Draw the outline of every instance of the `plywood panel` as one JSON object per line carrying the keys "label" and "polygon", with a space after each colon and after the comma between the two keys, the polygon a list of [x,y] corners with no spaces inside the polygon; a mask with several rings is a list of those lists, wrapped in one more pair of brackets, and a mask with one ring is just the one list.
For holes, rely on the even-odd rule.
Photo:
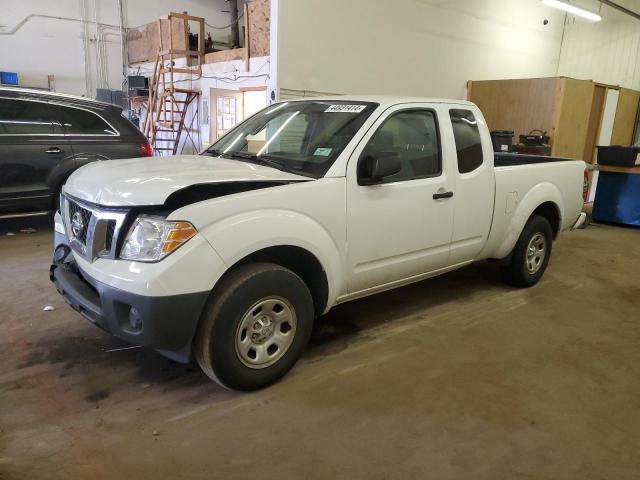
{"label": "plywood panel", "polygon": [[205,63],[212,63],[229,61],[236,60],[243,60],[245,57],[246,48],[235,48],[237,49],[224,50],[205,54]]}
{"label": "plywood panel", "polygon": [[553,155],[583,160],[589,126],[595,86],[591,80],[579,80],[568,78],[562,78],[560,106],[556,113],[557,117],[555,132],[551,150]]}
{"label": "plywood panel", "polygon": [[248,23],[247,23],[249,35],[250,57],[257,57],[269,55],[270,49],[270,0],[255,0],[247,4],[248,8]]}
{"label": "plywood panel", "polygon": [[[160,48],[158,28],[158,22],[157,20],[138,28],[129,30],[127,34],[128,54],[129,64],[141,63],[155,61]],[[187,50],[187,45],[185,39],[185,28],[184,21],[177,18],[173,20],[173,48],[176,50]],[[169,23],[168,19],[162,19],[162,25],[163,41],[164,49],[168,49],[169,45]]]}
{"label": "plywood panel", "polygon": [[619,95],[611,140],[611,145],[615,145],[630,146],[633,141],[633,135],[640,99],[640,92],[622,88]]}
{"label": "plywood panel", "polygon": [[490,130],[514,130],[516,142],[519,134],[527,134],[533,130],[547,131],[553,138],[554,128],[554,115],[561,82],[561,78],[541,78],[539,79],[528,79],[481,81],[469,82],[469,100],[477,104],[482,111],[489,126]]}

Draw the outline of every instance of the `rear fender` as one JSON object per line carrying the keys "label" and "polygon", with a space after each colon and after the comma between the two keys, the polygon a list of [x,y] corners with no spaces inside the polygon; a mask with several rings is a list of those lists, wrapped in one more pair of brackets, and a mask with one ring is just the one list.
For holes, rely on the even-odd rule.
{"label": "rear fender", "polygon": [[507,257],[513,249],[525,225],[535,210],[544,203],[550,202],[554,204],[558,210],[559,218],[560,219],[558,229],[563,223],[564,204],[561,193],[555,185],[549,182],[545,182],[537,185],[527,192],[525,196],[517,201],[516,209],[512,215],[506,231],[504,240],[490,257],[499,259]]}
{"label": "rear fender", "polygon": [[91,155],[75,154],[67,157],[58,163],[51,171],[47,179],[47,184],[52,194],[55,195],[71,174],[85,164],[100,160],[107,160],[108,158],[101,155]]}

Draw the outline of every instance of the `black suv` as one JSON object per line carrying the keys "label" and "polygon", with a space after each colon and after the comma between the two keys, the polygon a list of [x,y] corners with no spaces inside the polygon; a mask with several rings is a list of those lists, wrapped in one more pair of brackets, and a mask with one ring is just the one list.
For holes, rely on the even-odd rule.
{"label": "black suv", "polygon": [[123,116],[121,107],[79,97],[42,91],[16,88],[0,88],[0,218],[45,213],[57,209],[58,194],[61,187],[72,172],[83,165],[91,161],[151,156],[153,151],[146,138],[136,127]]}

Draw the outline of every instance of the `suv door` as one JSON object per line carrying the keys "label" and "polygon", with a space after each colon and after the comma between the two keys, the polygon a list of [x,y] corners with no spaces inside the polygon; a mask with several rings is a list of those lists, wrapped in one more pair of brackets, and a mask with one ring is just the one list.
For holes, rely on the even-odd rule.
{"label": "suv door", "polygon": [[[442,149],[438,121],[439,114],[438,107],[422,104],[411,104],[392,107],[377,120],[352,154],[347,170],[347,233],[349,281],[348,290],[351,294],[397,282],[441,269],[447,266],[452,232],[453,204],[450,200],[454,181]],[[363,163],[381,153],[399,157],[401,167],[398,173],[371,182],[363,181]]]}
{"label": "suv door", "polygon": [[71,148],[55,118],[54,114],[48,103],[31,99],[10,98],[4,97],[0,99],[0,212],[7,213],[44,211],[51,210],[54,205],[54,196],[59,185],[54,181],[60,168],[65,168],[64,164],[73,162]]}
{"label": "suv door", "polygon": [[[75,163],[77,168],[93,161],[127,157],[139,156],[140,152],[136,147],[134,151],[131,146],[123,143],[118,131],[98,112],[78,105],[52,104],[57,120],[63,129],[67,140],[72,144],[75,156]],[[122,148],[127,148],[127,154],[123,154]]]}

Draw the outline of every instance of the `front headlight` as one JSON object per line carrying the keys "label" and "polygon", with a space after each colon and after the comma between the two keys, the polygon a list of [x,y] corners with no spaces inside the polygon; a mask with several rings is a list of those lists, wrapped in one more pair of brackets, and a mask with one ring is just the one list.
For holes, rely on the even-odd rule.
{"label": "front headlight", "polygon": [[139,215],[130,229],[120,253],[120,259],[132,260],[144,262],[154,262],[159,261],[178,248],[196,234],[196,229],[191,223],[183,221],[169,221],[159,216]]}

